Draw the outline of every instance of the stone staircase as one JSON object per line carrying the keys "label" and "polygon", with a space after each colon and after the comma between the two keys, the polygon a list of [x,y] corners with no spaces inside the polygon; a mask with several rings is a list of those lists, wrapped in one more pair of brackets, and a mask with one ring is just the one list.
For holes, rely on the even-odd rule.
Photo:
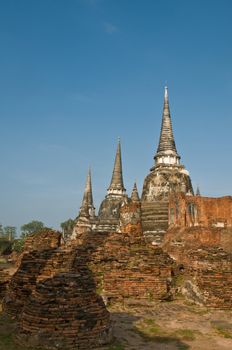
{"label": "stone staircase", "polygon": [[149,202],[142,202],[141,210],[142,218],[142,226],[144,235],[147,241],[151,242],[158,245],[162,243],[164,234],[168,227],[168,201],[164,200],[163,201]]}

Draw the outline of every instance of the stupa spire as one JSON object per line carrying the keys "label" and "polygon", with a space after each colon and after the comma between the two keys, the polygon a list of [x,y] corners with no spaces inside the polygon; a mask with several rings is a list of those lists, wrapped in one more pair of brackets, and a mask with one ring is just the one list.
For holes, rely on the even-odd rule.
{"label": "stupa spire", "polygon": [[200,195],[200,190],[199,185],[197,185],[196,192],[196,196],[200,196],[201,194]]}
{"label": "stupa spire", "polygon": [[132,191],[131,196],[131,200],[134,202],[139,202],[140,200],[137,187],[136,183],[135,181]]}
{"label": "stupa spire", "polygon": [[168,89],[166,85],[165,87],[164,94],[164,103],[163,107],[162,120],[160,136],[159,142],[156,154],[154,158],[156,160],[156,164],[158,163],[171,164],[169,165],[179,164],[180,157],[177,152],[174,137],[172,128],[172,124],[169,105]]}
{"label": "stupa spire", "polygon": [[121,195],[125,194],[125,190],[123,182],[122,164],[121,155],[121,143],[119,138],[117,148],[115,160],[112,177],[110,185],[107,191],[109,195],[110,194]]}
{"label": "stupa spire", "polygon": [[92,187],[91,176],[91,170],[90,167],[87,175],[85,188],[83,197],[82,204],[80,210],[80,215],[94,217],[95,215],[95,209],[93,203]]}

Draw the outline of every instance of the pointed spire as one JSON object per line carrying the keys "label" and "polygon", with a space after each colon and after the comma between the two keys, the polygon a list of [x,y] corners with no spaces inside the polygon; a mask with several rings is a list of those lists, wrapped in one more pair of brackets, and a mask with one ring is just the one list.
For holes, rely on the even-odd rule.
{"label": "pointed spire", "polygon": [[95,209],[93,203],[92,187],[91,178],[91,170],[89,166],[89,169],[86,181],[85,189],[82,202],[82,205],[80,209],[80,215],[94,217],[95,215],[94,213]]}
{"label": "pointed spire", "polygon": [[200,192],[199,186],[197,184],[196,192],[196,196],[200,196],[201,195]]}
{"label": "pointed spire", "polygon": [[162,119],[162,123],[160,137],[157,153],[170,150],[176,153],[177,153],[172,129],[172,125],[170,113],[169,104],[168,93],[168,89],[166,85],[165,87],[164,98],[164,102]]}
{"label": "pointed spire", "polygon": [[125,194],[125,190],[123,182],[122,166],[121,153],[121,145],[120,140],[119,138],[118,143],[114,166],[112,177],[110,185],[107,191],[108,191],[108,194],[112,194],[121,195]]}
{"label": "pointed spire", "polygon": [[[156,161],[156,163],[177,164],[179,164],[179,160],[180,158],[177,152],[173,133],[172,126],[170,111],[169,106],[168,90],[167,86],[165,86],[164,97],[164,103],[163,107],[162,122],[160,135],[159,144],[157,150],[157,152],[154,158]],[[167,156],[166,158],[164,157]],[[169,158],[171,157],[172,159]]]}
{"label": "pointed spire", "polygon": [[131,200],[134,202],[139,202],[140,200],[137,188],[136,182],[135,181],[134,186],[132,190],[131,196]]}

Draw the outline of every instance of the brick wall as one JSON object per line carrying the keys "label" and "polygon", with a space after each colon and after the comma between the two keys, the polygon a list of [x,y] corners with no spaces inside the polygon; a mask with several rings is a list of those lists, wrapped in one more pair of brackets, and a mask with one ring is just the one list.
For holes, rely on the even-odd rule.
{"label": "brick wall", "polygon": [[213,227],[224,228],[228,227],[232,227],[232,196],[227,196],[218,198],[214,198],[198,196],[189,196],[182,193],[176,193],[170,195],[169,202],[169,225],[173,226],[186,227],[196,226]]}

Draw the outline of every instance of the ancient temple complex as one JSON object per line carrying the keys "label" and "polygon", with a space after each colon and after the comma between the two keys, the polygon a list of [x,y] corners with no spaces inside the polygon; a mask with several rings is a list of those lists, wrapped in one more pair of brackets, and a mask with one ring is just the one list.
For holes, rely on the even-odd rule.
{"label": "ancient temple complex", "polygon": [[60,233],[47,228],[28,236],[24,243],[24,249],[18,258],[16,272],[11,278],[0,274],[0,295],[4,296],[3,309],[6,314],[17,319],[17,327],[14,338],[19,345],[26,347],[33,346],[56,350],[95,349],[112,341],[112,322],[106,306],[115,303],[133,305],[142,305],[152,307],[154,301],[172,301],[180,295],[192,303],[212,308],[231,310],[232,304],[232,197],[211,198],[201,196],[198,188],[195,196],[188,171],[180,161],[173,134],[167,87],[165,87],[161,129],[157,150],[154,156],[154,163],[144,181],[142,193],[140,198],[135,182],[130,197],[124,188],[120,139],[118,142],[111,181],[96,215],[92,191],[91,172],[89,168],[82,202],[71,237],[65,240]]}
{"label": "ancient temple complex", "polygon": [[141,209],[139,213],[141,221],[143,232],[148,241],[158,244],[162,242],[163,236],[168,226],[168,218],[169,196],[170,192],[181,192],[187,195],[194,195],[190,177],[188,172],[180,162],[180,156],[177,151],[173,134],[168,95],[168,90],[165,86],[162,120],[160,136],[157,150],[154,156],[154,164],[144,181],[141,200],[135,183],[131,196],[127,196],[123,180],[123,176],[120,139],[118,143],[111,181],[105,197],[100,206],[98,214],[96,216],[93,200],[90,169],[88,173],[83,199],[72,237],[74,238],[86,230],[102,232],[116,232],[120,231],[122,217],[120,213],[123,206],[129,202],[135,202],[139,203]]}

